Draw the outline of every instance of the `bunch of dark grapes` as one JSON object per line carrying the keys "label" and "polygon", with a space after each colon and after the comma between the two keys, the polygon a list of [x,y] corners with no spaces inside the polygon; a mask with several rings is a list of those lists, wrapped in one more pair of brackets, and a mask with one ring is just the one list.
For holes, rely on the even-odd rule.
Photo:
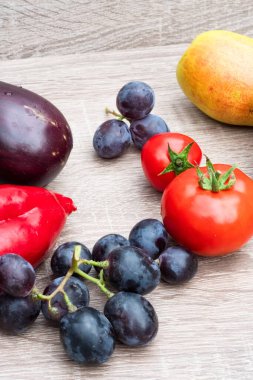
{"label": "bunch of dark grapes", "polygon": [[[130,145],[132,140],[137,149],[141,150],[144,145],[148,140],[152,136],[159,133],[169,132],[169,128],[163,119],[156,115],[150,113],[154,107],[155,97],[153,89],[146,83],[138,81],[128,83],[121,88],[117,95],[116,102],[119,113],[106,109],[106,112],[117,117],[106,121],[99,126],[94,135],[93,140],[93,146],[97,154],[103,158],[114,158],[123,154]],[[129,122],[130,126],[129,128],[125,121]]]}
{"label": "bunch of dark grapes", "polygon": [[[158,318],[153,305],[143,296],[154,290],[162,279],[170,284],[180,284],[190,280],[196,273],[198,264],[197,257],[177,246],[173,246],[172,241],[161,222],[155,219],[145,219],[136,224],[130,232],[128,239],[118,234],[108,234],[99,239],[94,246],[92,252],[84,245],[75,241],[64,243],[55,250],[51,260],[51,267],[56,278],[48,284],[43,293],[39,293],[34,286],[35,282],[35,272],[32,266],[20,256],[15,254],[6,254],[0,257],[0,328],[11,333],[20,333],[31,325],[38,316],[41,309],[45,319],[58,327],[60,331],[60,338],[67,355],[76,362],[84,364],[100,364],[106,362],[113,353],[116,341],[132,347],[136,347],[148,344],[156,335],[158,330]],[[95,283],[108,297],[103,313],[89,306],[90,294],[85,279]],[[89,275],[92,265],[97,271],[97,278]]]}
{"label": "bunch of dark grapes", "polygon": [[[161,276],[159,265],[141,248],[130,246],[129,240],[118,234],[109,234],[98,240],[92,249],[91,260],[87,260],[80,257],[81,249],[81,244],[74,242],[66,243],[57,248],[51,259],[51,267],[54,273],[58,275],[63,262],[67,262],[67,258],[74,257],[60,274],[67,272],[66,276],[54,280],[45,290],[42,297],[53,295],[51,299],[43,299],[42,304],[42,311],[47,320],[51,320],[59,325],[61,340],[66,352],[71,359],[84,364],[99,364],[107,361],[113,352],[117,340],[129,346],[140,346],[148,343],[156,336],[158,329],[158,317],[152,305],[142,296],[152,291],[160,282]],[[77,281],[86,286],[80,279],[82,277],[97,284],[108,297],[103,313],[88,306],[89,298]],[[93,265],[97,270],[98,278],[94,278],[80,269],[84,263]],[[67,284],[74,279],[79,292]],[[67,295],[67,301],[71,302],[71,307],[65,302],[66,298],[62,293],[62,289]],[[73,274],[78,277],[70,276],[66,282],[66,278],[73,269]],[[75,252],[79,246],[79,255],[75,259]],[[115,290],[116,294],[107,288],[107,284]],[[62,288],[63,281],[65,277],[65,284]],[[84,294],[78,297],[80,293]]]}
{"label": "bunch of dark grapes", "polygon": [[[162,223],[155,219],[145,219],[136,224],[130,232],[128,239],[118,234],[109,234],[102,237],[95,243],[91,253],[91,258],[86,264],[92,264],[97,272],[98,278],[94,278],[78,270],[73,274],[95,282],[108,297],[104,307],[104,314],[90,307],[79,305],[73,293],[68,292],[69,298],[78,310],[70,312],[63,308],[62,301],[55,306],[61,309],[56,313],[57,317],[51,316],[51,320],[59,321],[60,334],[65,350],[70,358],[80,363],[101,363],[106,361],[113,352],[116,340],[128,346],[136,347],[148,344],[156,336],[158,329],[158,317],[153,306],[144,296],[154,290],[162,279],[170,284],[180,284],[188,281],[196,274],[198,263],[196,256],[180,247],[174,246],[171,238],[166,231]],[[60,273],[54,269],[62,266],[62,262],[73,255],[76,245],[81,243],[71,242],[58,247],[52,256],[51,265],[54,274]],[[61,274],[62,275],[74,266],[69,259],[69,263]],[[43,294],[49,294],[55,290],[56,284],[49,290],[49,286]],[[83,297],[84,303],[88,302],[87,297]],[[48,320],[48,306],[45,316]],[[107,288],[108,283],[113,292]],[[68,291],[66,282],[65,290]],[[84,264],[81,261],[79,267]],[[89,326],[94,326],[91,330]]]}

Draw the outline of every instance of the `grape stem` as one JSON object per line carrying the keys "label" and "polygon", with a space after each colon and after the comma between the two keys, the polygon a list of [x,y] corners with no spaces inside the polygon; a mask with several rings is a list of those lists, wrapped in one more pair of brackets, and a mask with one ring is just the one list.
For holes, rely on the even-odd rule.
{"label": "grape stem", "polygon": [[102,292],[104,292],[108,298],[110,298],[115,294],[111,292],[105,287],[105,286],[103,278],[101,283],[101,279],[97,279],[91,276],[90,276],[81,270],[77,268],[75,271],[75,273],[79,274],[79,275],[85,279],[86,279],[92,282],[98,286]]}
{"label": "grape stem", "polygon": [[[59,293],[62,293],[69,312],[73,312],[77,310],[76,306],[72,304],[67,294],[64,290],[65,285],[71,276],[75,273],[83,278],[88,280],[97,285],[103,293],[105,293],[108,298],[112,297],[114,294],[110,290],[106,288],[104,279],[103,274],[103,269],[107,268],[109,264],[108,260],[103,261],[99,262],[91,260],[80,259],[81,249],[81,245],[76,245],[74,251],[72,261],[72,265],[57,288],[49,295],[45,295],[39,292],[34,287],[33,292],[33,296],[43,301],[48,301],[48,307],[52,313],[54,309],[51,304],[52,299]],[[99,280],[89,275],[80,269],[79,266],[82,264],[91,265],[96,266],[102,268],[99,275]]]}
{"label": "grape stem", "polygon": [[82,259],[78,261],[78,267],[81,264],[91,265],[99,267],[103,269],[104,267],[104,269],[108,267],[109,265],[109,264],[108,260],[102,261],[101,262],[90,260]]}
{"label": "grape stem", "polygon": [[106,106],[105,111],[106,115],[111,114],[116,117],[120,120],[122,121],[122,120],[126,119],[124,116],[117,112],[113,110],[111,110],[107,107]]}

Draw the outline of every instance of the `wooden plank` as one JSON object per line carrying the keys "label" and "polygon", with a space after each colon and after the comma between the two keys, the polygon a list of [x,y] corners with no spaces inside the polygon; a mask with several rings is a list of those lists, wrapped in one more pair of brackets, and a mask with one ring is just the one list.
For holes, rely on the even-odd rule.
{"label": "wooden plank", "polygon": [[[114,107],[117,92],[122,85],[133,79],[146,81],[154,88],[156,95],[155,113],[163,117],[169,124],[172,130],[188,134],[197,140],[207,155],[216,162],[236,163],[251,176],[253,175],[252,152],[253,147],[252,128],[225,126],[208,118],[190,104],[177,85],[175,75],[175,66],[186,45],[141,49],[118,52],[48,57],[0,62],[1,79],[31,89],[46,97],[61,109],[70,123],[74,137],[74,148],[66,168],[48,187],[73,198],[78,208],[77,212],[70,217],[57,244],[70,240],[79,240],[91,248],[99,237],[107,233],[114,232],[127,236],[132,226],[141,219],[151,217],[160,218],[160,195],[149,186],[142,173],[139,154],[133,147],[121,158],[109,161],[98,159],[92,149],[92,136],[98,125],[106,119],[103,111],[105,106]],[[144,348],[130,349],[118,345],[112,358],[108,363],[98,368],[88,368],[80,366],[68,360],[59,341],[57,328],[49,327],[41,316],[27,333],[19,337],[4,336],[1,332],[0,341],[1,350],[0,379],[68,379],[99,378],[115,380],[128,378],[158,380],[170,378],[174,380],[205,379],[252,379],[253,375],[253,304],[251,295],[253,290],[253,262],[251,253],[253,246],[251,241],[241,252],[222,259],[201,260],[198,274],[187,286],[170,287],[163,283],[152,293],[147,296],[157,310],[160,323],[159,333],[153,343]],[[42,290],[49,281],[50,264],[48,259],[38,270],[38,287]],[[91,285],[91,305],[102,310],[105,298]]]}
{"label": "wooden plank", "polygon": [[23,0],[5,0],[0,3],[0,59],[22,58],[34,56],[39,56],[83,53],[92,51],[119,50],[130,48],[157,46],[187,42],[203,31],[210,29],[226,29],[247,34],[253,37],[253,4],[251,0],[240,1],[220,0],[203,1],[195,0],[191,1],[181,0],[129,0],[125,1],[109,0],[88,1],[84,0],[43,0],[39,1]]}

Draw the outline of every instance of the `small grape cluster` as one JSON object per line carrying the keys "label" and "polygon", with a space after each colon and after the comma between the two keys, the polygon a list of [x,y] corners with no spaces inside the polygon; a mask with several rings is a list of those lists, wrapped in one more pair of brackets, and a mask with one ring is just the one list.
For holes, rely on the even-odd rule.
{"label": "small grape cluster", "polygon": [[[96,131],[93,138],[93,146],[98,155],[103,158],[114,158],[123,154],[130,145],[132,140],[137,149],[141,150],[144,145],[148,140],[152,136],[159,133],[169,132],[169,128],[163,119],[156,115],[150,113],[154,106],[155,98],[153,89],[146,83],[138,81],[128,83],[121,88],[117,95],[116,101],[117,107],[120,113],[106,109],[106,113],[114,115],[116,118],[108,120],[101,124]],[[130,123],[130,127],[123,121],[126,120]]]}
{"label": "small grape cluster", "polygon": [[[0,298],[0,327],[12,333],[19,333],[26,329],[38,316],[41,310],[46,319],[59,327],[61,340],[68,356],[76,362],[84,364],[100,364],[106,362],[113,353],[116,340],[128,346],[135,347],[147,344],[156,336],[158,329],[158,318],[154,308],[144,296],[156,288],[162,279],[171,284],[178,284],[190,280],[197,271],[198,263],[197,257],[179,247],[172,245],[172,241],[161,222],[155,219],[145,219],[136,224],[132,229],[128,239],[118,234],[108,234],[99,239],[94,246],[92,252],[83,244],[73,241],[62,244],[54,252],[51,261],[51,268],[56,277],[46,288],[42,294],[35,288],[35,272],[32,266],[20,256],[15,254],[6,254],[0,257],[0,287],[2,291]],[[90,297],[88,288],[84,280],[93,281],[108,298],[105,304],[103,313],[89,306]],[[96,269],[97,277],[89,275],[92,266]]]}

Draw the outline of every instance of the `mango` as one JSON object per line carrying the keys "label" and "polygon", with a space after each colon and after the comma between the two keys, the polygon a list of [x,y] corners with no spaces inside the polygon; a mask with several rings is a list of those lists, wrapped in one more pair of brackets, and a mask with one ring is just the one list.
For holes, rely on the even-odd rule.
{"label": "mango", "polygon": [[191,100],[193,104],[210,117],[218,121],[229,124],[253,126],[253,39],[249,37],[232,32],[221,30],[214,30],[203,33],[196,37],[181,58],[177,67],[177,78],[178,82],[186,96]]}

